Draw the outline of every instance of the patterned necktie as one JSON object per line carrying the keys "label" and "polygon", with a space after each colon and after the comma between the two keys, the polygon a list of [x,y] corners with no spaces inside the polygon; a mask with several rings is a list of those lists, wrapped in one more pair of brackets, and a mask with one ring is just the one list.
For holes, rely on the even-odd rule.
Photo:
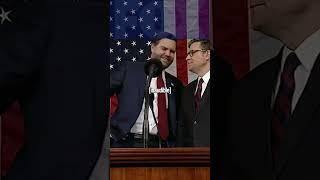
{"label": "patterned necktie", "polygon": [[[165,93],[158,93],[158,124],[160,136],[163,140],[167,139],[168,135],[169,135],[168,124],[168,113],[166,107],[166,102]],[[162,78],[162,75],[160,74],[157,79],[157,89],[164,88],[165,88],[164,82]]]}
{"label": "patterned necktie", "polygon": [[278,92],[274,103],[272,115],[272,151],[274,159],[278,159],[278,155],[279,147],[283,140],[286,128],[286,126],[289,121],[291,117],[291,113],[292,107],[291,108],[293,94],[295,89],[294,73],[297,67],[301,64],[296,54],[291,52],[286,59],[280,79],[280,84]]}
{"label": "patterned necktie", "polygon": [[202,83],[204,82],[202,78],[200,78],[198,84],[197,90],[195,94],[195,106],[196,112],[198,112],[201,98],[202,87]]}

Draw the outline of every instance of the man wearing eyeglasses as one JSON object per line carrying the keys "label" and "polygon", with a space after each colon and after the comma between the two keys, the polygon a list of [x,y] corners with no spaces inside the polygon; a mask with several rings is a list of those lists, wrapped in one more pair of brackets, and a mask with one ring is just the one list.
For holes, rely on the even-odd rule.
{"label": "man wearing eyeglasses", "polygon": [[[211,127],[222,129],[221,124],[226,115],[227,97],[229,96],[234,76],[230,65],[226,64],[223,60],[215,55],[214,51],[210,49],[210,44],[209,40],[193,39],[188,43],[189,50],[186,59],[189,71],[190,71],[198,75],[198,78],[186,86],[182,93],[179,126],[179,146],[187,146],[210,147],[210,131]],[[214,109],[212,118],[210,120],[210,97],[211,85],[213,88]],[[210,68],[210,63],[213,63],[213,79],[210,78],[211,73]],[[222,139],[217,137],[222,137],[222,133],[216,133],[214,129],[213,133],[218,135],[213,138],[215,139]]]}

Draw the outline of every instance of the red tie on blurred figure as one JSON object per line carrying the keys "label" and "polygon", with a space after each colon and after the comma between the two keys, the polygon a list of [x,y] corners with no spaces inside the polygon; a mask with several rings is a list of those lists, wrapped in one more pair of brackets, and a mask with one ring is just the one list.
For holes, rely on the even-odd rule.
{"label": "red tie on blurred figure", "polygon": [[[166,107],[166,102],[165,93],[158,93],[158,122],[160,137],[164,140],[166,140],[169,134],[168,123],[168,113]],[[162,74],[159,75],[157,79],[157,89],[164,88],[165,88],[164,82],[162,78]]]}
{"label": "red tie on blurred figure", "polygon": [[198,112],[201,98],[202,84],[204,82],[202,78],[200,78],[198,84],[197,90],[195,94],[195,106],[196,112]]}
{"label": "red tie on blurred figure", "polygon": [[286,59],[281,76],[279,89],[275,101],[272,114],[272,152],[274,160],[278,159],[279,148],[282,143],[284,136],[287,124],[291,118],[291,114],[292,106],[291,108],[293,94],[294,92],[295,86],[294,73],[296,69],[300,64],[299,60],[295,53],[290,53]]}

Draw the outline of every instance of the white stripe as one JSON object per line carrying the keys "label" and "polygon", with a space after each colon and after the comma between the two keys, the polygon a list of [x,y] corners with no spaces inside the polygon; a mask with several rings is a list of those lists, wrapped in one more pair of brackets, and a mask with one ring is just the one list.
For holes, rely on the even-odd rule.
{"label": "white stripe", "polygon": [[186,12],[187,34],[187,38],[190,39],[199,38],[199,25],[198,8],[199,10],[198,4],[198,0],[187,0],[186,3]]}
{"label": "white stripe", "polygon": [[177,77],[177,69],[176,60],[176,56],[173,62],[166,70],[166,72],[167,72],[176,77]]}
{"label": "white stripe", "polygon": [[[164,31],[171,33],[175,35],[176,35],[176,21],[175,12],[175,1],[173,0],[164,0]],[[173,62],[166,70],[169,73],[176,77],[177,77],[176,58],[176,56]]]}
{"label": "white stripe", "polygon": [[171,33],[175,35],[176,35],[176,24],[175,19],[176,21],[175,12],[175,1],[173,0],[164,0],[164,31]]}

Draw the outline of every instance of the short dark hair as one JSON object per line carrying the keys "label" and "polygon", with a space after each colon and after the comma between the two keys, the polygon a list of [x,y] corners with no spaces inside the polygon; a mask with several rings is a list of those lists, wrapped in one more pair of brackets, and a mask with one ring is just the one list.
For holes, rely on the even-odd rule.
{"label": "short dark hair", "polygon": [[158,44],[158,42],[162,39],[166,39],[164,38],[168,39],[173,40],[176,42],[177,40],[175,36],[175,35],[172,34],[168,32],[161,32],[159,33],[155,36],[152,38],[151,43],[152,43],[156,45]]}
{"label": "short dark hair", "polygon": [[206,39],[193,39],[189,41],[188,45],[189,49],[193,43],[200,42],[200,47],[205,50],[210,50],[210,41]]}

